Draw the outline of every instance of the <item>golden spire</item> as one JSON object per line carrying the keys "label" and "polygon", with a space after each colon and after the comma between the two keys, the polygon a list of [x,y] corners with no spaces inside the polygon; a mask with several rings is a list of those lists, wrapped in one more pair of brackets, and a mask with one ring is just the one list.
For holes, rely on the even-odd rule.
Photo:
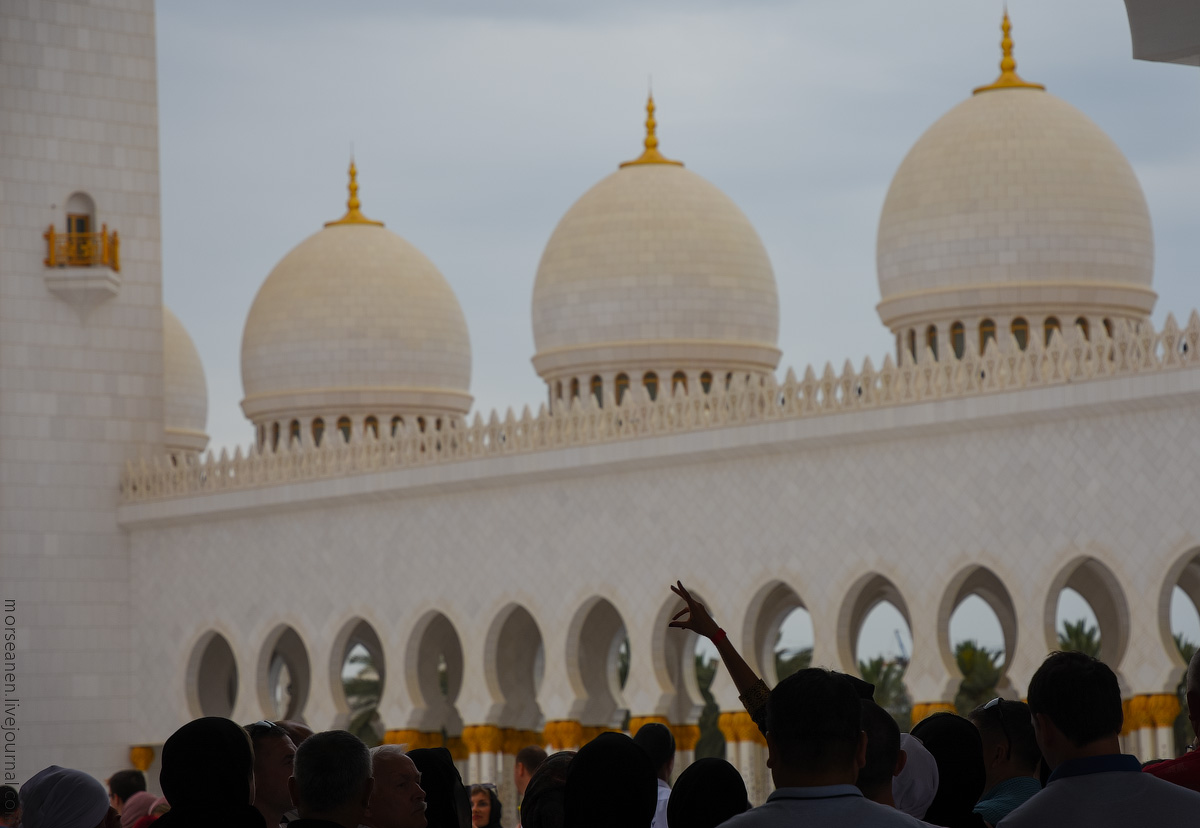
{"label": "golden spire", "polygon": [[1016,62],[1012,55],[1013,49],[1013,42],[1011,36],[1011,25],[1008,14],[1005,8],[1001,27],[1003,32],[1002,46],[1003,56],[1000,64],[1001,72],[1000,76],[991,84],[979,87],[974,90],[974,94],[997,89],[1018,88],[1045,89],[1044,85],[1026,82],[1016,73]]}
{"label": "golden spire", "polygon": [[347,203],[347,212],[343,217],[335,221],[326,222],[325,226],[348,224],[361,224],[383,226],[383,222],[367,219],[360,211],[360,202],[357,194],[358,190],[356,166],[352,158],[349,169],[349,195]]}
{"label": "golden spire", "polygon": [[663,164],[683,166],[683,162],[669,159],[663,156],[658,149],[658,140],[656,136],[656,121],[654,117],[655,107],[652,92],[648,98],[647,106],[646,135],[643,154],[637,159],[619,164],[621,168],[633,165],[650,164]]}

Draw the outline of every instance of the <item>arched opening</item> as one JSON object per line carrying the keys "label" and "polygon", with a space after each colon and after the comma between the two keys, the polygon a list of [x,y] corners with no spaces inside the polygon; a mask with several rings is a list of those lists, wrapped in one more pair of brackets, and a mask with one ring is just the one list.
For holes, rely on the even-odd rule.
{"label": "arched opening", "polygon": [[1175,756],[1182,755],[1195,736],[1188,718],[1188,707],[1185,693],[1187,665],[1200,645],[1200,548],[1192,548],[1177,562],[1167,577],[1160,603],[1160,618],[1169,654],[1177,655],[1175,675],[1171,677],[1180,705],[1180,713],[1174,724]]}
{"label": "arched opening", "polygon": [[364,421],[364,434],[368,432],[375,438],[379,438],[379,425],[378,418],[373,415],[368,415]]}
{"label": "arched opening", "polygon": [[301,425],[299,420],[292,420],[289,426],[289,442],[301,440]]}
{"label": "arched opening", "polygon": [[813,633],[811,617],[799,595],[787,584],[776,581],[762,588],[751,602],[746,619],[746,628],[752,636],[748,649],[765,681],[771,686],[800,669],[811,666],[813,639]]}
{"label": "arched opening", "polygon": [[334,655],[334,700],[339,712],[335,726],[353,733],[369,745],[379,744],[385,731],[384,724],[377,711],[383,695],[386,679],[386,665],[382,643],[374,627],[364,619],[356,618],[345,624],[335,640]]}
{"label": "arched opening", "polygon": [[578,399],[580,396],[580,384],[578,378],[572,378],[570,385],[571,399]]}
{"label": "arched opening", "polygon": [[615,382],[616,404],[621,406],[629,389],[630,380],[627,374],[622,373],[616,376]]}
{"label": "arched opening", "polygon": [[929,325],[926,330],[925,335],[925,346],[932,354],[935,360],[938,358],[938,331],[936,325]]}
{"label": "arched opening", "polygon": [[956,321],[951,326],[950,336],[952,348],[956,358],[961,360],[965,351],[965,326],[960,322]]}
{"label": "arched opening", "polygon": [[915,360],[917,355],[916,334],[915,329],[909,329],[908,334],[908,350],[911,357]]}
{"label": "arched opening", "polygon": [[992,570],[981,566],[969,566],[958,573],[951,581],[943,596],[938,615],[938,637],[942,658],[950,675],[962,675],[955,697],[955,705],[962,715],[1000,695],[1011,695],[1012,689],[1006,674],[1009,653],[1016,651],[1018,628],[1015,607],[1007,587]]}
{"label": "arched opening", "polygon": [[672,394],[677,393],[681,390],[686,393],[687,389],[687,375],[682,371],[675,371],[672,377]]}
{"label": "arched opening", "polygon": [[504,727],[528,730],[540,730],[544,722],[537,699],[544,671],[545,654],[542,636],[533,616],[522,606],[510,603],[498,615],[489,633],[485,651],[485,677],[494,702],[486,720]]}
{"label": "arched opening", "polygon": [[279,421],[272,424],[271,433],[271,444],[273,450],[277,449],[279,444],[281,433],[281,429]]}
{"label": "arched opening", "polygon": [[348,443],[351,439],[352,425],[350,418],[346,416],[343,416],[338,419],[337,427],[342,437],[343,441]]}
{"label": "arched opening", "polygon": [[979,329],[979,343],[980,353],[983,354],[989,341],[994,341],[996,334],[996,326],[994,321],[990,319],[985,319],[980,322]]}
{"label": "arched opening", "polygon": [[1057,317],[1050,316],[1044,320],[1044,342],[1047,347],[1050,343],[1053,333],[1057,331],[1061,334],[1061,326]]}
{"label": "arched opening", "polygon": [[399,416],[393,416],[390,425],[390,433],[392,437],[395,437],[404,424],[403,418]]}
{"label": "arched opening", "polygon": [[603,379],[598,375],[593,375],[590,381],[590,391],[595,401],[598,406],[603,406]]}
{"label": "arched opening", "polygon": [[1012,336],[1018,348],[1023,351],[1027,348],[1028,342],[1029,328],[1027,320],[1022,317],[1017,317],[1011,323],[1010,328]]}
{"label": "arched opening", "polygon": [[1114,329],[1110,318],[1103,318],[1102,323],[1104,328],[1107,336],[1111,339],[1113,337]]}
{"label": "arched opening", "polygon": [[67,264],[74,266],[85,266],[93,264],[95,257],[93,235],[96,231],[94,202],[87,193],[75,192],[66,201],[66,211],[65,224],[67,236]]}
{"label": "arched opening", "polygon": [[67,198],[65,206],[67,232],[85,234],[94,232],[95,220],[95,207],[93,199],[88,194],[81,192],[76,192]]}
{"label": "arched opening", "polygon": [[[653,626],[652,652],[653,660],[652,666],[662,694],[659,709],[654,713],[665,716],[672,724],[698,724],[701,735],[695,751],[696,758],[725,756],[725,741],[718,726],[720,710],[709,690],[721,663],[711,648],[707,639],[702,639],[693,632],[668,627],[669,620],[685,606],[682,601],[673,597],[662,605]],[[693,594],[704,603],[704,598],[693,589]]]}
{"label": "arched opening", "polygon": [[555,398],[558,400],[562,400],[563,396],[563,386],[561,380],[556,382],[555,387]]}
{"label": "arched opening", "polygon": [[258,660],[256,682],[260,706],[265,717],[274,720],[303,720],[303,711],[310,691],[311,673],[307,650],[298,634],[292,627],[280,624],[268,635]]}
{"label": "arched opening", "polygon": [[700,382],[703,393],[707,394],[711,392],[713,378],[711,372],[705,371],[700,376]]}
{"label": "arched opening", "polygon": [[656,400],[658,392],[658,378],[655,372],[648,372],[643,375],[643,385],[646,390],[650,400],[652,401]]}
{"label": "arched opening", "polygon": [[911,622],[906,603],[894,584],[882,575],[873,573],[862,576],[848,591],[839,614],[839,649],[844,668],[849,672],[856,672],[866,680],[876,685],[875,700],[893,716],[902,730],[907,730],[911,724],[912,701],[903,680],[910,658],[912,645]]}
{"label": "arched opening", "polygon": [[226,638],[218,632],[210,631],[202,636],[195,646],[189,662],[186,691],[192,715],[196,717],[209,716],[232,717],[237,699],[238,681],[238,671],[234,654]]}
{"label": "arched opening", "polygon": [[628,669],[628,662],[622,663],[622,647],[628,659],[628,640],[624,622],[613,604],[602,597],[593,597],[586,602],[575,615],[568,630],[567,671],[575,696],[568,716],[586,726],[600,726],[624,729],[629,713],[621,692]]}
{"label": "arched opening", "polygon": [[325,429],[325,424],[323,418],[317,417],[312,422],[311,429],[314,445],[319,447],[323,438]]}
{"label": "arched opening", "polygon": [[1090,328],[1088,320],[1084,317],[1078,317],[1075,321],[1075,325],[1080,331],[1084,339],[1090,341]]}
{"label": "arched opening", "polygon": [[1078,650],[1099,658],[1116,671],[1124,656],[1129,636],[1129,612],[1120,584],[1110,569],[1094,557],[1080,557],[1071,561],[1053,580],[1047,598],[1045,632],[1048,650]]}
{"label": "arched opening", "polygon": [[418,729],[427,732],[441,731],[444,737],[461,734],[463,725],[456,703],[462,688],[464,662],[461,641],[454,626],[447,616],[437,611],[429,611],[417,623],[412,632],[406,652],[407,667],[405,673],[410,694],[419,708],[414,714]]}

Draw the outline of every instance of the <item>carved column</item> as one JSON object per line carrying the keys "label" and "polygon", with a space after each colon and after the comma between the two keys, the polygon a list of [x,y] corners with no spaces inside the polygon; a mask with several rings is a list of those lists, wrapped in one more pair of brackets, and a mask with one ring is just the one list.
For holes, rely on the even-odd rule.
{"label": "carved column", "polygon": [[933,701],[931,702],[922,702],[914,703],[912,707],[911,720],[913,725],[915,725],[924,719],[936,713],[943,712],[949,712],[953,713],[957,711],[952,703],[941,701]]}
{"label": "carved column", "polygon": [[695,750],[701,735],[699,726],[694,724],[670,725],[676,744],[676,758],[672,782],[677,778],[680,773],[695,761]]}
{"label": "carved column", "polygon": [[1174,723],[1182,709],[1177,696],[1173,694],[1154,694],[1147,697],[1147,708],[1154,735],[1154,750],[1148,754],[1146,758],[1174,758],[1176,754],[1176,747],[1174,743]]}

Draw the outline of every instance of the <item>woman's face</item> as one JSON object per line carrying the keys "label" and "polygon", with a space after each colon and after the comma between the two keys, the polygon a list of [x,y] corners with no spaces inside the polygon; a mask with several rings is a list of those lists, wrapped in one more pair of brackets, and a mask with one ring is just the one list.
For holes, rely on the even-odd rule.
{"label": "woman's face", "polygon": [[491,804],[489,795],[485,792],[481,791],[474,794],[471,798],[471,803],[472,825],[476,828],[482,828],[488,825],[490,820]]}

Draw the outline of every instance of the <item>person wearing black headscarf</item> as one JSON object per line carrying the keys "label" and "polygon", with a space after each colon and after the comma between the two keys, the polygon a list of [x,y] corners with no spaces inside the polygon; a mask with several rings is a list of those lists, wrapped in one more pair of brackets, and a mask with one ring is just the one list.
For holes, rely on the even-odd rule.
{"label": "person wearing black headscarf", "polygon": [[982,744],[978,729],[968,720],[952,713],[944,712],[928,717],[913,727],[911,732],[935,758],[939,777],[937,792],[924,817],[925,822],[946,828],[984,828],[983,819],[972,810],[983,793],[986,777],[982,754]]}
{"label": "person wearing black headscarf", "polygon": [[565,792],[567,772],[576,753],[572,751],[561,751],[550,756],[539,766],[530,779],[520,805],[520,825],[524,828],[565,828]]}
{"label": "person wearing black headscarf", "polygon": [[206,717],[192,721],[178,729],[163,745],[161,759],[160,786],[172,809],[155,822],[155,828],[211,828],[218,825],[224,828],[266,828],[263,816],[252,804],[253,754],[249,735],[239,726],[226,718]]}
{"label": "person wearing black headscarf", "polygon": [[420,783],[426,794],[426,808],[427,828],[470,828],[470,808],[465,788],[458,770],[448,749],[440,747],[410,750],[407,754],[413,761],[421,775]]}
{"label": "person wearing black headscarf", "polygon": [[657,806],[657,776],[646,753],[626,734],[614,732],[604,732],[580,749],[568,767],[565,790],[566,825],[572,828],[650,828]]}
{"label": "person wearing black headscarf", "polygon": [[674,784],[667,808],[667,824],[672,828],[714,828],[734,816],[744,812],[750,807],[744,781],[735,767],[724,759],[710,757],[696,760],[681,773]]}
{"label": "person wearing black headscarf", "polygon": [[110,807],[107,791],[96,779],[81,771],[51,766],[32,776],[20,789],[19,798],[22,814],[20,825],[26,828],[102,828],[117,824],[115,811]]}

